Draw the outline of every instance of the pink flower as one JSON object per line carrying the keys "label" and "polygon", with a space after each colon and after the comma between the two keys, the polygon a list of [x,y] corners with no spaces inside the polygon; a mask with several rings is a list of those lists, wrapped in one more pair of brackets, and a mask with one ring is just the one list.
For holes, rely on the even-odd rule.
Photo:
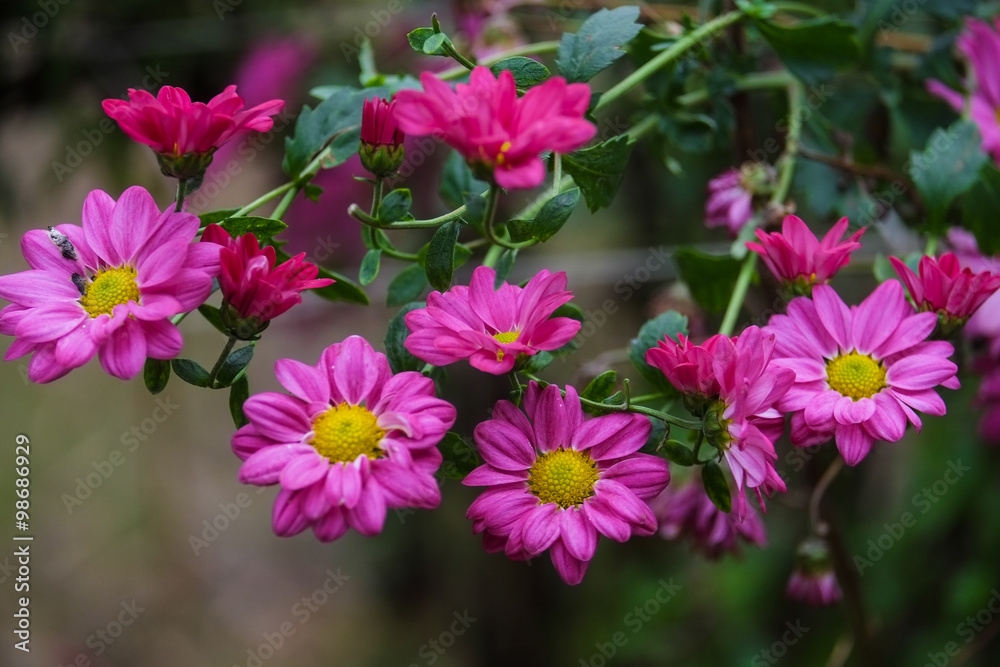
{"label": "pink flower", "polygon": [[746,242],[747,248],[759,254],[772,273],[796,294],[809,295],[813,285],[828,283],[837,272],[848,263],[851,252],[861,247],[858,239],[865,230],[858,230],[844,241],[840,240],[848,226],[848,218],[841,218],[828,232],[820,242],[800,218],[790,215],[784,218],[781,232],[766,233],[759,229],[755,231],[760,243]]}
{"label": "pink flower", "polygon": [[498,375],[511,371],[519,355],[531,356],[541,350],[555,350],[570,341],[580,329],[580,322],[568,317],[550,317],[554,311],[572,298],[572,293],[566,290],[566,275],[562,272],[552,274],[546,270],[539,271],[523,288],[504,283],[495,291],[495,271],[487,267],[479,267],[474,271],[470,286],[455,286],[445,293],[433,292],[428,296],[426,308],[410,311],[404,319],[411,332],[405,342],[406,349],[425,362],[440,366],[466,359],[477,369]]}
{"label": "pink flower", "polygon": [[645,358],[647,363],[663,372],[668,381],[681,393],[697,404],[719,394],[719,383],[714,370],[715,354],[720,345],[729,338],[721,334],[714,335],[700,345],[692,344],[689,338],[682,334],[677,334],[678,342],[668,338],[657,343],[658,347],[649,349]]}
{"label": "pink flower", "polygon": [[216,149],[246,131],[266,132],[273,127],[272,116],[280,112],[285,104],[280,100],[272,100],[244,111],[244,100],[235,92],[237,86],[231,85],[207,103],[193,102],[183,89],[163,85],[155,99],[148,91],[129,89],[129,101],[109,98],[102,103],[104,111],[119,124],[126,135],[138,142],[150,146],[157,155],[164,174],[179,178],[195,178],[203,173]]}
{"label": "pink flower", "polygon": [[396,116],[401,129],[414,136],[439,135],[484,176],[492,175],[498,185],[507,189],[536,187],[545,180],[545,167],[538,155],[545,151],[567,153],[582,147],[597,133],[594,125],[583,118],[590,99],[590,87],[581,83],[567,84],[562,77],[553,77],[530,90],[518,99],[513,76],[505,69],[497,79],[487,67],[476,67],[471,73],[468,84],[458,83],[454,90],[433,74],[425,72],[420,76],[424,91],[402,90],[396,94]]}
{"label": "pink flower", "polygon": [[199,228],[199,218],[188,213],[160,212],[150,194],[139,186],[126,190],[116,203],[106,192],[95,190],[86,197],[82,214],[82,227],[70,224],[27,232],[22,240],[22,250],[31,270],[0,277],[0,296],[13,303],[0,311],[0,333],[17,337],[4,358],[15,359],[33,352],[28,378],[36,382],[49,382],[84,364],[97,354],[105,371],[124,380],[135,376],[142,368],[147,357],[164,360],[176,357],[182,348],[182,336],[169,317],[195,309],[211,294],[213,277],[220,271],[218,247],[191,243]]}
{"label": "pink flower", "polygon": [[742,520],[734,514],[721,512],[708,497],[702,484],[700,475],[694,474],[688,482],[679,484],[675,477],[666,489],[649,503],[659,523],[659,535],[665,539],[671,540],[685,536],[689,537],[693,546],[713,560],[725,553],[740,553],[741,542],[746,542],[763,548],[767,541],[765,528],[760,514],[751,507]]}
{"label": "pink flower", "polygon": [[634,535],[651,535],[656,529],[656,519],[645,501],[658,495],[669,481],[668,463],[660,457],[637,453],[649,436],[651,425],[647,417],[635,414],[617,413],[585,420],[576,390],[568,385],[564,398],[555,384],[542,389],[532,381],[523,399],[526,416],[507,400],[497,402],[492,419],[479,424],[474,432],[479,451],[486,463],[471,472],[462,484],[491,487],[474,500],[467,513],[476,534],[482,533],[485,547],[490,553],[502,550],[512,559],[527,560],[549,550],[553,564],[565,582],[574,585],[581,582],[596,548],[599,534],[623,543]]}
{"label": "pink flower", "polygon": [[[972,79],[968,87],[972,89],[969,112],[972,120],[978,127],[981,135],[983,150],[991,155],[996,163],[1000,164],[1000,81],[1000,32],[1000,18],[995,19],[992,28],[988,22],[967,18],[964,30],[957,40],[958,48],[969,62]],[[927,80],[928,91],[942,98],[961,114],[967,109],[965,97],[936,80]]]}
{"label": "pink flower", "polygon": [[903,436],[908,420],[919,430],[922,423],[915,410],[934,415],[945,415],[946,406],[934,389],[937,385],[958,389],[957,366],[948,359],[955,349],[945,341],[925,341],[938,323],[935,313],[914,313],[899,282],[890,280],[883,283],[858,306],[848,308],[829,285],[816,285],[812,298],[795,298],[789,305],[787,315],[775,315],[765,330],[777,335],[776,364],[795,371],[795,384],[778,403],[778,409],[793,413],[791,423],[793,444],[804,446],[822,443],[833,437],[846,464],[854,466],[866,456],[876,440],[896,442]]}
{"label": "pink flower", "polygon": [[924,256],[919,261],[919,276],[895,256],[889,259],[900,279],[905,285],[918,310],[933,312],[937,314],[947,334],[962,326],[981,305],[1000,288],[1000,276],[989,272],[974,273],[968,268],[961,268],[958,258],[953,253],[945,253],[939,258]]}
{"label": "pink flower", "polygon": [[397,170],[402,163],[404,156],[403,140],[405,135],[398,127],[395,111],[396,101],[388,102],[381,98],[365,98],[364,104],[361,129],[360,158],[363,165],[368,171],[383,177]]}
{"label": "pink flower", "polygon": [[282,314],[301,301],[302,290],[324,287],[335,282],[328,278],[317,279],[318,267],[303,260],[305,253],[300,253],[275,268],[276,254],[272,246],[261,248],[256,237],[248,233],[234,239],[226,230],[215,224],[209,224],[200,240],[222,246],[220,259],[221,271],[219,282],[224,301],[221,311],[223,321],[238,338],[248,340],[264,329],[272,319]]}
{"label": "pink flower", "polygon": [[802,542],[797,550],[795,567],[786,587],[786,595],[791,599],[815,606],[827,606],[835,604],[841,600],[842,592],[835,573],[830,562],[829,547],[822,538],[810,537]]}
{"label": "pink flower", "polygon": [[432,509],[440,503],[440,492],[434,476],[443,459],[436,446],[456,419],[454,406],[435,397],[434,381],[410,370],[393,376],[385,355],[374,351],[365,339],[354,335],[325,349],[315,367],[290,359],[280,359],[275,366],[276,378],[292,395],[270,392],[252,395],[243,406],[250,423],[233,434],[232,449],[244,462],[238,475],[241,483],[280,486],[273,510],[273,531],[280,536],[293,536],[311,526],[317,538],[325,542],[337,539],[350,528],[369,536],[381,533],[388,509],[410,507]]}
{"label": "pink flower", "polygon": [[777,177],[774,168],[764,163],[747,162],[739,169],[729,169],[711,180],[708,185],[708,197],[705,210],[706,226],[711,228],[725,226],[732,237],[736,237],[742,228],[754,218],[753,201],[755,195],[769,194]]}

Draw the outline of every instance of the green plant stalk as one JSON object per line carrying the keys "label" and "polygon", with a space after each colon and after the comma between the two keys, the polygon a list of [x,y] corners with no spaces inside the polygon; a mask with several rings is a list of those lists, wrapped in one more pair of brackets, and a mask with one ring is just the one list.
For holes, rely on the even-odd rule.
{"label": "green plant stalk", "polygon": [[503,247],[499,245],[490,245],[490,246],[483,260],[482,265],[489,268],[495,268],[500,257],[504,251]]}
{"label": "green plant stalk", "polygon": [[294,182],[290,181],[266,193],[257,199],[233,213],[231,217],[241,217],[255,210],[264,204],[282,195],[294,186]]}
{"label": "green plant stalk", "polygon": [[181,212],[183,208],[183,204],[185,199],[188,180],[189,179],[181,178],[178,181],[176,196],[176,201],[175,212]]}
{"label": "green plant stalk", "polygon": [[[742,77],[736,81],[735,87],[737,91],[745,91],[764,90],[774,88],[784,88],[794,82],[794,77],[784,69],[779,71],[761,72],[752,73]],[[711,94],[708,88],[704,88],[676,97],[676,103],[681,106],[691,106],[708,100]]]}
{"label": "green plant stalk", "polygon": [[214,389],[215,389],[215,382],[220,371],[238,339],[234,336],[230,336],[223,350],[215,364],[210,374],[208,381],[208,387]]}
{"label": "green plant stalk", "polygon": [[592,111],[596,112],[615,101],[650,76],[695,46],[703,40],[741,19],[744,15],[743,10],[736,10],[719,16],[699,27],[641,66],[620,82],[603,93]]}
{"label": "green plant stalk", "polygon": [[[513,48],[493,55],[485,59],[477,64],[488,67],[504,59],[518,56],[522,56],[534,54],[549,53],[557,51],[560,43],[559,41],[545,41]],[[441,80],[448,80],[458,78],[468,73],[469,69],[463,66],[459,66],[445,71],[437,75]]]}

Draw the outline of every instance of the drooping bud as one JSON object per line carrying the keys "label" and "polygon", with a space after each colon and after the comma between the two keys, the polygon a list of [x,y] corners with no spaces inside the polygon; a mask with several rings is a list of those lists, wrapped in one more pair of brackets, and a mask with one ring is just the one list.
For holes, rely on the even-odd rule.
{"label": "drooping bud", "polygon": [[705,411],[704,418],[704,432],[707,442],[723,452],[729,449],[732,438],[728,428],[729,422],[723,416],[726,406],[724,402],[720,400],[714,400],[708,406]]}
{"label": "drooping bud", "polygon": [[364,101],[359,154],[362,164],[367,170],[378,176],[385,176],[396,171],[402,163],[405,155],[403,144],[404,134],[398,127],[395,115],[395,101],[389,102],[381,98],[369,98]]}
{"label": "drooping bud", "polygon": [[842,592],[833,569],[827,542],[822,538],[813,536],[800,543],[796,553],[796,564],[786,588],[786,594],[789,598],[812,605],[819,606],[833,605],[842,599]]}

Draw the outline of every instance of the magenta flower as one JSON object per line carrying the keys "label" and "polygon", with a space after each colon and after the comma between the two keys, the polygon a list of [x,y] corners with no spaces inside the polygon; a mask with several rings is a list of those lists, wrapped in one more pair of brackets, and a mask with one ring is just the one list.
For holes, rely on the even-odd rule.
{"label": "magenta flower", "polygon": [[754,218],[753,201],[755,196],[769,194],[776,179],[776,173],[773,167],[764,163],[747,162],[739,169],[730,169],[709,181],[705,213],[705,225],[710,228],[725,226],[734,239],[744,227]]}
{"label": "magenta flower", "polygon": [[815,606],[827,606],[835,604],[841,600],[842,592],[830,561],[829,548],[825,540],[817,537],[810,537],[802,542],[797,549],[795,567],[786,586],[786,595],[791,599]]}
{"label": "magenta flower", "polygon": [[27,232],[22,240],[22,250],[31,270],[0,277],[0,297],[13,302],[0,311],[0,333],[16,336],[4,359],[15,359],[33,352],[28,374],[31,381],[43,383],[55,380],[98,355],[102,367],[111,375],[128,380],[141,370],[147,357],[164,360],[176,357],[182,348],[182,336],[169,317],[195,309],[210,295],[214,276],[219,272],[219,249],[191,242],[199,229],[199,218],[188,213],[160,212],[149,192],[138,186],[126,190],[117,202],[104,192],[96,189],[86,197],[82,214],[82,227],[70,224]]}
{"label": "magenta flower", "polygon": [[549,550],[553,564],[565,582],[574,585],[581,582],[595,551],[599,534],[623,543],[634,535],[652,535],[656,528],[656,519],[645,501],[658,495],[669,481],[668,465],[664,458],[638,453],[650,434],[651,426],[648,417],[627,413],[617,413],[585,420],[576,390],[568,385],[564,398],[555,384],[542,389],[532,381],[523,399],[526,416],[506,399],[496,403],[492,419],[479,424],[474,431],[479,451],[486,463],[471,472],[462,484],[491,487],[474,500],[467,513],[476,534],[482,533],[485,547],[490,553],[502,550],[512,559],[527,560]]}
{"label": "magenta flower", "polygon": [[595,126],[583,118],[590,99],[590,88],[584,83],[567,84],[562,77],[553,77],[529,90],[523,97],[518,98],[513,76],[505,69],[497,79],[486,66],[472,69],[468,84],[458,83],[454,90],[433,74],[425,72],[420,76],[424,91],[402,90],[395,95],[397,120],[401,130],[416,136],[437,135],[455,149],[484,177],[494,179],[499,186],[508,189],[536,187],[545,180],[545,168],[538,154],[547,151],[568,153],[585,145],[596,133]]}
{"label": "magenta flower", "polygon": [[271,100],[249,109],[243,109],[244,101],[236,92],[236,86],[231,85],[207,103],[193,102],[183,89],[163,85],[156,98],[144,90],[128,89],[129,100],[108,99],[101,102],[105,113],[118,122],[124,133],[136,141],[149,146],[157,154],[163,174],[178,178],[195,178],[203,173],[216,149],[246,131],[266,132],[274,126],[271,116],[278,114],[284,106],[283,100]]}
{"label": "magenta flower", "polygon": [[689,481],[680,483],[674,478],[671,483],[660,495],[648,502],[659,523],[658,534],[665,539],[672,540],[687,536],[695,548],[714,560],[725,553],[739,554],[742,541],[761,547],[766,546],[767,540],[765,528],[760,514],[751,507],[742,520],[736,514],[721,512],[708,497],[702,484],[700,475],[694,474]]}
{"label": "magenta flower", "polygon": [[388,102],[381,98],[365,98],[363,109],[359,155],[363,166],[369,171],[379,176],[385,176],[397,170],[402,163],[405,155],[403,145],[404,133],[399,129],[395,113],[396,101]]}
{"label": "magenta flower", "polygon": [[[1000,164],[1000,81],[1000,32],[1000,18],[995,19],[992,27],[985,21],[967,18],[964,30],[957,40],[958,48],[968,61],[972,80],[968,86],[972,91],[969,103],[969,115],[980,131],[983,150],[991,155],[996,163]],[[942,98],[961,114],[966,111],[966,96],[947,87],[938,80],[928,80],[926,84],[928,91]]]}
{"label": "magenta flower", "polygon": [[795,384],[778,403],[778,409],[793,413],[791,423],[793,444],[805,446],[827,442],[832,436],[847,465],[855,465],[867,455],[876,440],[896,442],[903,436],[908,419],[919,430],[922,423],[915,410],[934,415],[945,415],[946,407],[934,387],[959,388],[956,365],[948,359],[955,349],[945,341],[925,341],[938,323],[935,313],[915,313],[898,281],[889,280],[883,283],[858,306],[848,308],[829,285],[816,285],[812,298],[795,298],[789,305],[787,315],[775,315],[765,329],[777,336],[775,364],[795,371]]}
{"label": "magenta flower", "polygon": [[758,229],[756,233],[760,243],[746,242],[747,248],[759,254],[772,273],[793,293],[809,296],[814,285],[828,283],[837,272],[848,263],[851,252],[862,246],[858,241],[865,229],[858,230],[845,240],[840,241],[848,226],[848,218],[841,218],[828,232],[820,242],[800,218],[790,215],[784,218],[781,232],[766,233]]}
{"label": "magenta flower", "polygon": [[368,537],[382,531],[388,509],[411,507],[430,509],[439,505],[440,492],[434,476],[443,459],[436,446],[456,419],[454,406],[435,397],[434,381],[410,370],[393,376],[385,355],[377,352],[362,337],[352,336],[325,349],[315,367],[290,359],[280,359],[275,366],[276,378],[292,395],[270,392],[252,395],[243,406],[250,423],[233,434],[232,449],[244,462],[238,475],[241,483],[280,486],[273,510],[273,529],[278,536],[291,536],[311,527],[318,539],[325,542],[337,539],[351,527]]}
{"label": "magenta flower", "polygon": [[645,359],[647,363],[663,372],[668,381],[693,404],[692,409],[697,412],[697,406],[720,392],[718,379],[715,373],[714,364],[716,352],[721,344],[730,339],[722,334],[712,336],[700,345],[692,344],[689,338],[679,333],[676,342],[669,337],[657,343],[658,347],[647,350]]}
{"label": "magenta flower", "polygon": [[257,239],[251,232],[234,239],[226,230],[215,224],[209,224],[200,240],[222,246],[220,259],[221,267],[219,282],[224,301],[221,313],[223,321],[235,336],[248,341],[265,329],[271,320],[301,302],[300,291],[323,287],[333,283],[333,279],[317,278],[319,267],[303,260],[304,252],[275,267],[276,253],[272,246],[261,248]]}
{"label": "magenta flower", "polygon": [[553,274],[546,270],[539,271],[524,287],[504,283],[494,291],[495,271],[487,267],[477,267],[469,286],[454,286],[446,293],[433,292],[428,296],[426,308],[410,311],[404,319],[411,332],[405,342],[406,349],[425,362],[440,366],[466,359],[477,369],[497,375],[511,371],[520,355],[532,356],[539,351],[555,350],[570,341],[580,329],[580,322],[568,317],[550,317],[554,311],[572,298],[572,293],[566,290],[566,276],[564,272]]}
{"label": "magenta flower", "polygon": [[919,276],[895,256],[889,259],[900,279],[905,285],[918,310],[936,313],[946,335],[962,327],[984,302],[1000,288],[1000,276],[989,272],[974,273],[968,268],[962,268],[957,257],[951,253],[945,253],[939,258],[924,256],[919,261]]}

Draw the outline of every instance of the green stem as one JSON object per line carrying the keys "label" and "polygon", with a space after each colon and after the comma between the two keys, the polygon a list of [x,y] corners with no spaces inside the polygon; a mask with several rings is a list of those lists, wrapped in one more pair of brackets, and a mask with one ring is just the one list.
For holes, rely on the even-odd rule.
{"label": "green stem", "polygon": [[223,350],[213,368],[208,379],[208,387],[214,389],[217,377],[221,369],[238,339],[234,336],[230,336]]}
{"label": "green stem", "polygon": [[924,255],[933,256],[936,251],[939,239],[938,235],[932,234],[928,236],[926,245],[924,251]]}
{"label": "green stem", "polygon": [[499,246],[510,249],[516,249],[522,246],[513,244],[499,237],[496,233],[494,227],[494,223],[499,201],[500,186],[493,184],[487,196],[486,210],[483,225],[486,237],[493,246]]}
{"label": "green stem", "polygon": [[728,336],[732,335],[736,320],[743,305],[747,291],[753,275],[757,259],[757,253],[749,252],[744,260],[721,324],[718,333]]}
{"label": "green stem", "polygon": [[[735,86],[737,91],[748,91],[787,87],[795,80],[787,71],[781,70],[780,71],[760,72],[752,73],[738,79]],[[710,99],[712,93],[707,87],[676,97],[676,103],[681,106],[692,106]]]}
{"label": "green stem", "polygon": [[489,268],[495,268],[497,262],[504,251],[503,247],[499,245],[491,245],[484,258],[482,265]]}
{"label": "green stem", "polygon": [[[493,55],[482,60],[479,65],[488,67],[493,64],[507,58],[535,54],[556,52],[559,49],[560,41],[547,41],[522,46],[510,49]],[[448,80],[458,78],[468,73],[469,69],[463,66],[459,66],[445,71],[437,75],[441,80]]]}
{"label": "green stem", "polygon": [[274,210],[271,217],[280,220],[284,215],[301,188],[298,184],[287,191],[282,199]]}
{"label": "green stem", "polygon": [[838,456],[825,472],[815,486],[810,498],[809,505],[809,514],[812,532],[818,536],[825,537],[828,530],[821,518],[820,510],[820,506],[823,496],[833,480],[842,469],[844,464],[843,458]]}
{"label": "green stem", "polygon": [[783,2],[773,2],[772,5],[777,11],[802,13],[817,17],[827,16],[829,14],[821,8],[798,2]]}
{"label": "green stem", "polygon": [[613,102],[660,69],[702,41],[739,20],[744,14],[741,9],[718,16],[678,40],[671,46],[641,66],[620,82],[602,94],[594,109],[595,113]]}
{"label": "green stem", "polygon": [[183,204],[185,199],[188,180],[189,179],[181,178],[178,181],[176,196],[176,201],[175,212],[181,212],[183,208]]}
{"label": "green stem", "polygon": [[233,213],[231,217],[238,217],[243,216],[255,210],[264,204],[274,199],[283,194],[294,186],[294,182],[288,182],[266,193],[257,199]]}

